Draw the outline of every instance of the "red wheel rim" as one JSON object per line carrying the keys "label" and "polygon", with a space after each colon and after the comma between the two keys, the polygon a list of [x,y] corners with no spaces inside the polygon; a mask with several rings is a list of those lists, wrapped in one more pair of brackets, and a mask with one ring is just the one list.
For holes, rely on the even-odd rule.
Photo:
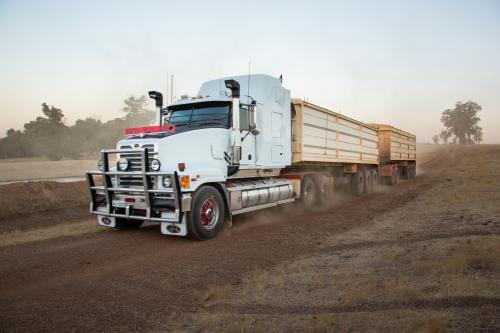
{"label": "red wheel rim", "polygon": [[200,210],[200,217],[202,226],[206,228],[207,229],[212,229],[215,225],[217,222],[219,214],[219,209],[217,203],[211,198],[207,198],[202,204]]}

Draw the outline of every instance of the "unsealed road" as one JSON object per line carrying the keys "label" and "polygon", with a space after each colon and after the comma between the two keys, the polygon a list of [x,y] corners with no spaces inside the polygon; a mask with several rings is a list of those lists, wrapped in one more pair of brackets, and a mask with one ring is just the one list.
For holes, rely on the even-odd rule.
{"label": "unsealed road", "polygon": [[269,269],[284,261],[319,251],[326,236],[344,233],[356,227],[370,224],[374,217],[405,204],[440,181],[445,169],[454,165],[462,156],[452,149],[449,153],[441,154],[425,164],[428,170],[413,181],[400,183],[393,189],[365,197],[344,199],[326,211],[306,214],[294,208],[286,207],[238,218],[231,229],[225,230],[214,240],[199,242],[161,235],[158,225],[148,226],[132,231],[105,230],[95,233],[32,242],[0,248],[0,331],[125,331],[168,329],[170,320],[182,320],[182,314],[197,312],[204,308],[204,296],[209,288],[225,284],[236,285],[251,271]]}

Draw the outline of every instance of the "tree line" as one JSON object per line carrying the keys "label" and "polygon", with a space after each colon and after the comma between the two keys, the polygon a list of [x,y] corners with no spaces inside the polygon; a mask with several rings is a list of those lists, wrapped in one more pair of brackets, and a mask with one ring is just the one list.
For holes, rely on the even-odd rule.
{"label": "tree line", "polygon": [[79,159],[86,155],[93,154],[106,147],[114,147],[118,139],[122,137],[124,128],[151,124],[155,116],[154,112],[148,109],[146,96],[135,97],[131,96],[125,100],[122,110],[123,116],[104,122],[91,117],[83,119],[79,119],[71,126],[66,125],[63,110],[45,103],[42,104],[42,115],[24,125],[22,130],[9,129],[5,137],[0,139],[0,158],[38,157],[43,156],[53,160],[59,160],[63,158]]}
{"label": "tree line", "polygon": [[435,144],[439,143],[440,138],[446,145],[448,142],[458,144],[479,144],[483,139],[483,134],[482,129],[478,124],[480,120],[478,113],[483,108],[475,102],[471,101],[464,102],[457,102],[455,108],[446,110],[442,113],[441,120],[444,127],[441,133],[434,135],[432,139]]}

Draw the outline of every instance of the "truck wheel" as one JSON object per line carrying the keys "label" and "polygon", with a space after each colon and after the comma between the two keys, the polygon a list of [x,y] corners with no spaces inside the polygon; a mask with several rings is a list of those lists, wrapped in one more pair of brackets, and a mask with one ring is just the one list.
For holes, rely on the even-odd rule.
{"label": "truck wheel", "polygon": [[364,171],[363,171],[365,183],[364,184],[364,193],[368,194],[373,192],[373,175],[371,170],[366,170]]}
{"label": "truck wheel", "polygon": [[351,190],[353,194],[359,196],[363,194],[364,192],[365,183],[364,176],[364,172],[359,171],[357,172],[352,174],[351,179]]}
{"label": "truck wheel", "polygon": [[409,165],[402,168],[402,178],[406,180],[412,179],[411,178],[411,166]]}
{"label": "truck wheel", "polygon": [[192,199],[191,209],[187,216],[188,235],[192,238],[199,240],[206,240],[215,237],[223,225],[225,208],[222,197],[218,190],[211,186],[203,186],[196,191]]}
{"label": "truck wheel", "polygon": [[115,219],[116,223],[116,228],[124,230],[127,229],[136,229],[140,227],[143,223],[144,222],[143,220],[139,220],[122,218],[117,218]]}
{"label": "truck wheel", "polygon": [[317,178],[318,190],[318,202],[320,206],[328,206],[330,203],[332,199],[333,195],[333,182],[332,182],[330,177],[324,176],[320,176]]}
{"label": "truck wheel", "polygon": [[377,192],[379,188],[379,184],[380,180],[378,176],[378,171],[375,169],[373,169],[372,172],[373,185],[372,192]]}
{"label": "truck wheel", "polygon": [[416,177],[416,166],[417,165],[413,164],[411,166],[410,178],[413,179]]}
{"label": "truck wheel", "polygon": [[393,186],[391,185],[396,185],[398,183],[399,177],[400,169],[391,176],[387,177],[387,184]]}
{"label": "truck wheel", "polygon": [[318,191],[316,187],[316,185],[311,176],[305,176],[303,179],[301,189],[301,199],[302,205],[305,210],[311,210],[316,205],[318,196]]}

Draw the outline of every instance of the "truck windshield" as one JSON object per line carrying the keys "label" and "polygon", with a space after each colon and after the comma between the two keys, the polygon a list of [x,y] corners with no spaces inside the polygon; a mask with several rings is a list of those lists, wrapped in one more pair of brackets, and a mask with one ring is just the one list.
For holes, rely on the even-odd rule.
{"label": "truck windshield", "polygon": [[183,131],[198,128],[216,127],[223,128],[229,128],[230,124],[231,104],[227,102],[212,102],[208,103],[202,103],[174,106],[169,108],[170,112],[164,117],[164,124],[168,124],[175,125],[177,131]]}

